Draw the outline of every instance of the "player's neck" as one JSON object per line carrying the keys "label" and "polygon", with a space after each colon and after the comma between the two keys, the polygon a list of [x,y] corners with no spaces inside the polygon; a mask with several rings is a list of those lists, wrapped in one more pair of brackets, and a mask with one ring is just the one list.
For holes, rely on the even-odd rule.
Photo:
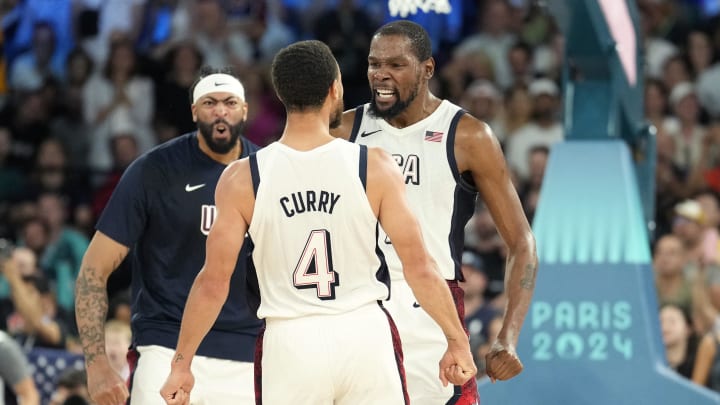
{"label": "player's neck", "polygon": [[212,159],[222,164],[227,165],[236,160],[241,156],[242,152],[242,142],[238,137],[236,144],[229,152],[225,153],[218,153],[210,149],[210,148],[206,141],[198,134],[197,138],[199,147],[203,153]]}
{"label": "player's neck", "polygon": [[294,112],[288,113],[285,128],[279,142],[291,148],[302,151],[312,150],[317,147],[336,139],[329,134],[329,118],[326,113],[318,111],[312,112]]}
{"label": "player's neck", "polygon": [[386,121],[395,128],[405,128],[418,122],[432,114],[438,107],[441,104],[442,100],[438,98],[428,91],[423,91],[421,90],[413,102],[400,114]]}

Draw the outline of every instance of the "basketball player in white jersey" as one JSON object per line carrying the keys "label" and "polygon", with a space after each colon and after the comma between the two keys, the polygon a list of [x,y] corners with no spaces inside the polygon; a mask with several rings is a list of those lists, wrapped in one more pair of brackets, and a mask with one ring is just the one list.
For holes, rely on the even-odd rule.
{"label": "basketball player in white jersey", "polygon": [[393,159],[381,149],[352,144],[332,137],[328,128],[340,124],[343,92],[339,68],[328,47],[319,41],[303,41],[285,48],[277,54],[272,66],[272,82],[287,111],[287,124],[281,139],[250,157],[231,164],[222,175],[216,190],[217,217],[208,237],[206,261],[190,292],[170,376],[161,392],[168,404],[185,402],[193,385],[190,364],[196,348],[213,322],[228,293],[228,284],[246,230],[254,243],[253,259],[256,266],[261,300],[257,316],[266,320],[265,330],[261,332],[256,349],[256,404],[354,405],[408,404],[401,347],[393,321],[381,304],[389,294],[387,269],[377,245],[378,219],[393,241],[407,281],[418,301],[445,334],[445,350],[434,359],[437,384],[463,384],[476,374],[468,341],[448,287],[424,246],[420,226],[407,205],[401,175]]}
{"label": "basketball player in white jersey", "polygon": [[[420,222],[425,242],[452,290],[460,318],[464,315],[462,290],[456,282],[462,279],[460,266],[464,240],[464,226],[472,215],[478,190],[483,197],[508,248],[506,288],[509,297],[502,329],[487,358],[487,372],[491,379],[505,380],[521,373],[522,365],[516,353],[515,346],[534,291],[537,263],[534,238],[508,174],[503,154],[489,127],[446,100],[440,100],[429,91],[428,82],[433,75],[435,66],[428,34],[420,25],[407,21],[393,21],[381,27],[372,38],[368,59],[368,78],[372,94],[371,102],[344,113],[342,123],[332,134],[360,144],[382,147],[393,156],[403,172],[410,206]],[[405,281],[397,255],[398,246],[392,236],[381,234],[379,241],[390,270],[392,293],[386,305],[397,325],[403,344],[407,379],[411,402],[415,405],[459,404],[470,405],[479,402],[475,380],[461,387],[444,387],[435,380],[435,360],[446,348],[442,332],[425,313],[419,310],[422,306]]]}

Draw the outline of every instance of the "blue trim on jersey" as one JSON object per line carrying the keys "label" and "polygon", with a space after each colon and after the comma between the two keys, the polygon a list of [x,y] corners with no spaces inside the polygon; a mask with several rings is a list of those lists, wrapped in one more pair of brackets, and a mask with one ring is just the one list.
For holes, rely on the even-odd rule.
{"label": "blue trim on jersey", "polygon": [[250,311],[256,315],[260,305],[260,293],[259,282],[257,274],[257,270],[252,259],[252,255],[255,245],[250,235],[248,234],[245,243],[247,247],[249,257],[246,275],[247,296],[246,300]]}
{"label": "blue trim on jersey", "polygon": [[454,388],[453,396],[447,401],[445,405],[455,405],[461,399],[462,395],[462,386],[455,385]]}
{"label": "blue trim on jersey", "polygon": [[448,161],[454,178],[457,184],[464,188],[466,190],[473,193],[477,191],[476,187],[463,178],[461,173],[459,172],[454,150],[456,132],[459,121],[467,112],[461,109],[457,111],[451,122],[446,143]]}
{"label": "blue trim on jersey", "polygon": [[454,204],[451,220],[451,227],[448,239],[452,257],[455,265],[455,280],[464,281],[461,270],[461,259],[464,246],[464,242],[465,236],[464,232],[465,226],[474,213],[477,193],[471,193],[458,185],[455,187],[455,191],[453,196]]}
{"label": "blue trim on jersey", "polygon": [[387,265],[384,254],[381,249],[378,243],[378,239],[380,235],[380,228],[379,223],[376,226],[376,235],[375,239],[376,241],[375,252],[378,257],[380,261],[380,265],[376,273],[376,279],[386,285],[388,289],[388,293],[387,300],[389,300],[391,295],[391,280],[388,266]]}
{"label": "blue trim on jersey", "polygon": [[366,145],[360,145],[359,173],[360,179],[365,190],[367,189],[367,179],[368,151]]}
{"label": "blue trim on jersey", "polygon": [[464,230],[465,226],[474,213],[475,205],[477,194],[476,188],[470,184],[464,179],[459,171],[454,151],[456,132],[459,121],[467,111],[461,109],[456,113],[451,122],[446,143],[448,162],[455,180],[456,185],[453,197],[454,201],[450,232],[448,238],[450,248],[455,267],[455,280],[464,281],[461,269],[461,259],[465,240]]}
{"label": "blue trim on jersey", "polygon": [[249,160],[251,176],[253,184],[253,188],[255,196],[257,196],[260,181],[259,170],[258,166],[256,153],[249,154]]}
{"label": "blue trim on jersey", "polygon": [[353,125],[350,136],[348,140],[353,143],[355,143],[359,130],[362,120],[364,111],[364,107],[365,106],[361,105],[355,108],[355,116]]}

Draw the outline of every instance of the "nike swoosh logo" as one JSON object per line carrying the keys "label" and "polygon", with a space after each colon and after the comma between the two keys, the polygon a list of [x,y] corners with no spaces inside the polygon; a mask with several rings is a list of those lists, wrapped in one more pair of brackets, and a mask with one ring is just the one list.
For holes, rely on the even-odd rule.
{"label": "nike swoosh logo", "polygon": [[220,86],[228,84],[226,83],[222,83],[214,82],[215,87],[216,86]]}
{"label": "nike swoosh logo", "polygon": [[381,131],[382,130],[377,130],[369,132],[364,132],[360,134],[360,137],[366,137]]}
{"label": "nike swoosh logo", "polygon": [[185,189],[186,192],[191,192],[199,189],[205,186],[207,184],[202,184],[191,186],[190,184],[186,184]]}
{"label": "nike swoosh logo", "polygon": [[415,308],[419,308],[421,307],[420,304],[419,304],[416,302],[415,302],[411,305]]}

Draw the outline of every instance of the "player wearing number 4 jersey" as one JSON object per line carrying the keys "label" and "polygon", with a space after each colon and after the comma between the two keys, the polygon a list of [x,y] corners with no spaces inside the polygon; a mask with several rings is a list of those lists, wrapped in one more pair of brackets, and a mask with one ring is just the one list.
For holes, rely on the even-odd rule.
{"label": "player wearing number 4 jersey", "polygon": [[[463,316],[463,293],[456,282],[461,279],[460,265],[464,239],[463,228],[473,212],[477,191],[481,193],[508,248],[506,286],[509,298],[501,331],[487,358],[487,371],[491,379],[509,379],[523,370],[515,348],[520,330],[529,306],[534,288],[537,264],[534,239],[508,174],[503,156],[496,140],[487,126],[446,100],[440,100],[429,92],[428,84],[435,67],[428,34],[420,25],[407,21],[394,21],[380,28],[372,38],[368,61],[368,78],[372,94],[372,102],[344,113],[342,125],[332,134],[361,144],[380,147],[391,153],[403,171],[410,206],[419,219],[428,248],[450,286],[457,304],[458,318]],[[410,401],[415,405],[474,404],[478,401],[475,380],[461,387],[443,387],[435,379],[435,359],[445,351],[445,342],[442,332],[425,313],[419,310],[413,290],[408,287],[397,257],[398,247],[395,238],[381,234],[379,241],[390,271],[392,291],[387,307],[398,327],[403,345]]]}
{"label": "player wearing number 4 jersey", "polygon": [[343,89],[338,66],[328,47],[319,41],[302,41],[279,51],[272,65],[272,82],[288,113],[286,127],[280,140],[254,155],[230,165],[222,175],[216,191],[217,217],[207,241],[206,262],[190,293],[172,369],[162,393],[168,404],[183,403],[193,383],[189,366],[196,347],[209,328],[228,292],[227,286],[246,229],[256,246],[252,256],[258,273],[261,301],[258,313],[267,323],[259,338],[255,358],[257,404],[357,405],[407,404],[401,349],[394,326],[380,302],[388,297],[387,276],[376,240],[379,220],[395,243],[408,283],[426,312],[435,320],[446,335],[446,349],[436,360],[436,378],[444,383],[462,384],[476,374],[468,341],[455,310],[450,292],[425,248],[418,224],[406,204],[401,177],[393,160],[381,150],[351,144],[332,137],[327,129],[341,122]]}

